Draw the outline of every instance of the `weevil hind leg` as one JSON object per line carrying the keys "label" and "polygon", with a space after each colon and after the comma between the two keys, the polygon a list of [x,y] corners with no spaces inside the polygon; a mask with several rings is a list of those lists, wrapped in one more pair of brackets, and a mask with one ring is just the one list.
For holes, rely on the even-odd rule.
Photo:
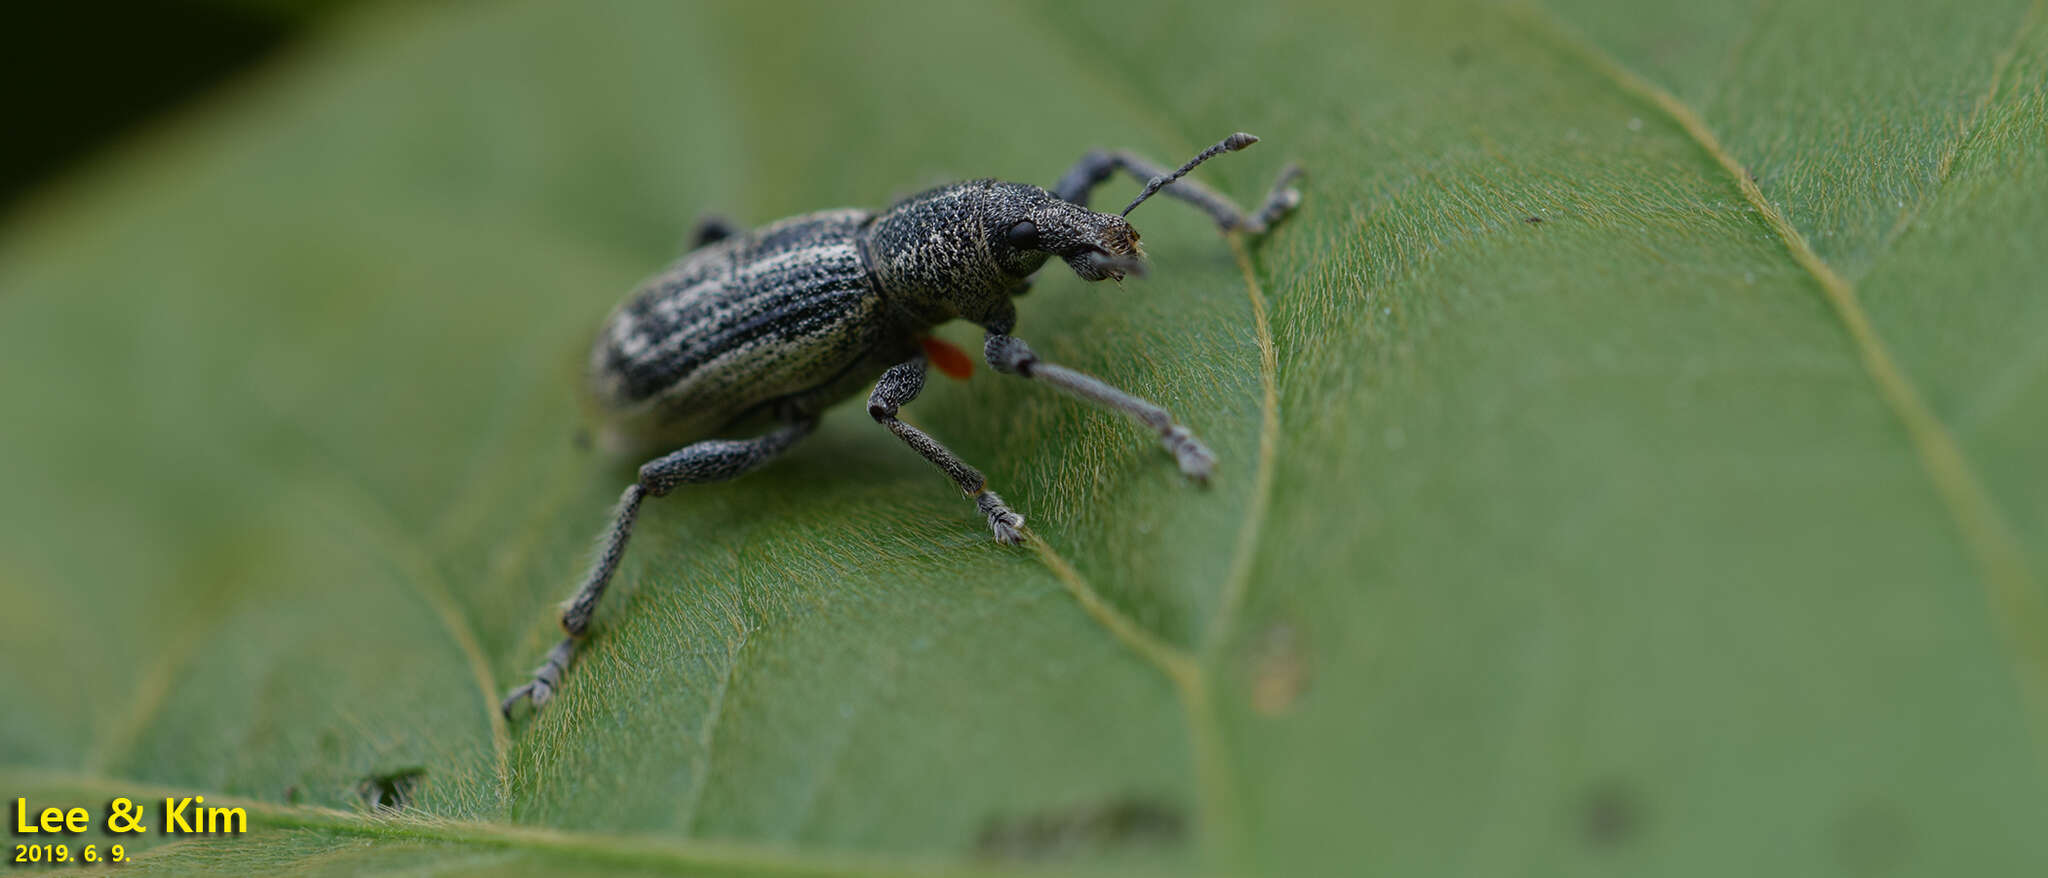
{"label": "weevil hind leg", "polygon": [[644,464],[640,469],[637,481],[623,491],[609,526],[601,538],[599,551],[579,590],[564,604],[559,621],[567,637],[555,646],[529,682],[512,690],[500,706],[508,716],[521,700],[530,700],[537,710],[551,698],[573,660],[578,643],[587,632],[594,612],[620,563],[645,498],[664,496],[680,485],[724,482],[750,471],[781,455],[816,427],[816,416],[795,416],[771,432],[749,440],[705,440]]}
{"label": "weevil hind leg", "polygon": [[988,489],[986,477],[931,436],[896,418],[899,409],[915,399],[923,389],[928,363],[923,354],[885,370],[869,398],[870,416],[920,455],[943,471],[961,490],[976,502],[977,508],[985,518],[997,543],[1017,544],[1023,541],[1023,517],[1009,508],[999,495]]}
{"label": "weevil hind leg", "polygon": [[[1299,166],[1289,165],[1274,183],[1258,211],[1248,214],[1227,196],[1197,180],[1184,177],[1158,192],[1194,205],[1204,211],[1225,231],[1239,230],[1254,236],[1263,235],[1288,216],[1300,202],[1302,193],[1291,184],[1303,174]],[[1098,150],[1088,153],[1063,175],[1052,189],[1063,200],[1086,207],[1094,188],[1107,180],[1120,170],[1130,174],[1142,183],[1169,173],[1167,169],[1131,152]]]}

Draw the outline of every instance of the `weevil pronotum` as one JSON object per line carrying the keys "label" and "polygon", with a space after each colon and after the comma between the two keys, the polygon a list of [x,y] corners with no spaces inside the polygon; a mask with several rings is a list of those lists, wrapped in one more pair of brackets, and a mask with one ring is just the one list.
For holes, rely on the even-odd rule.
{"label": "weevil pronotum", "polygon": [[[1254,136],[1237,132],[1170,173],[1128,152],[1088,153],[1050,189],[988,179],[930,189],[882,211],[834,210],[793,217],[745,234],[717,219],[701,223],[692,251],[646,283],[610,315],[589,356],[591,390],[605,417],[605,445],[622,453],[681,448],[645,463],[619,500],[592,567],[559,617],[567,636],[501,705],[507,715],[523,698],[540,708],[558,688],[627,544],[642,503],[682,485],[726,481],[767,463],[813,430],[822,411],[874,381],[867,408],[872,418],[945,473],[976,505],[1000,543],[1019,543],[1023,519],[989,488],[983,475],[926,433],[897,419],[898,410],[920,395],[928,366],[928,330],[960,317],[986,328],[985,359],[995,371],[1034,380],[1130,416],[1157,433],[1186,476],[1205,481],[1215,463],[1211,452],[1166,410],[1086,374],[1041,359],[1012,332],[1017,319],[1013,302],[1053,254],[1082,278],[1097,281],[1143,271],[1137,233],[1125,217],[1159,191],[1204,209],[1225,230],[1260,236],[1291,212],[1301,196],[1290,184],[1300,170],[1285,169],[1258,211],[1248,214],[1218,192],[1182,177],[1208,158],[1254,144]],[[1121,170],[1148,182],[1120,215],[1086,208],[1091,190]],[[706,438],[764,428],[752,439]]]}

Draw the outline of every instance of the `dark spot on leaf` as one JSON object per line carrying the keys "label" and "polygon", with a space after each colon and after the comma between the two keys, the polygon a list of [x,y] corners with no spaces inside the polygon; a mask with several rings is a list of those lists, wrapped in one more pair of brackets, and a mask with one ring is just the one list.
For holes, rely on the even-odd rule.
{"label": "dark spot on leaf", "polygon": [[1524,222],[1531,224],[1540,224],[1546,221],[1541,216],[1531,215],[1526,218]]}
{"label": "dark spot on leaf", "polygon": [[358,782],[356,792],[366,805],[375,810],[400,810],[410,806],[419,790],[423,786],[427,770],[423,767],[409,767],[390,772],[370,775]]}
{"label": "dark spot on leaf", "polygon": [[1901,871],[1911,852],[1911,827],[1903,814],[1888,802],[1874,800],[1846,809],[1835,818],[1832,829],[1834,852],[1845,873],[1860,876],[1888,875]]}
{"label": "dark spot on leaf", "polygon": [[1647,826],[1647,812],[1639,794],[1625,783],[1618,781],[1606,781],[1589,788],[1578,811],[1581,834],[1589,848],[1608,848],[1620,846],[1641,834]]}
{"label": "dark spot on leaf", "polygon": [[1468,46],[1460,45],[1452,49],[1449,56],[1451,64],[1458,69],[1469,65],[1473,57],[1473,50]]}
{"label": "dark spot on leaf", "polygon": [[975,847],[982,857],[1007,860],[1039,860],[1073,856],[1115,848],[1138,846],[1165,846],[1179,842],[1186,834],[1186,819],[1178,807],[1160,801],[1135,798],[1120,798],[1109,801],[1046,811],[1015,817],[993,817],[984,825]]}

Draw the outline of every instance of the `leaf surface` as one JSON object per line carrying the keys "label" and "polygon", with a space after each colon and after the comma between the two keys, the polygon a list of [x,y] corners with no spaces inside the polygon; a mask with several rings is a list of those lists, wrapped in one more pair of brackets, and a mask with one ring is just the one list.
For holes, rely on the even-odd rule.
{"label": "leaf surface", "polygon": [[[1449,874],[1999,874],[2048,863],[2048,615],[2040,608],[2048,551],[2048,298],[2040,295],[2048,230],[2048,29],[2039,0],[1976,0],[1962,8],[1776,0],[1686,6],[1557,0],[1535,4],[1263,4],[471,5],[372,11],[13,218],[0,242],[0,393],[16,416],[0,437],[1,700],[5,788],[56,798],[192,792],[250,804],[261,831],[246,838],[146,843],[140,871],[974,873],[1033,866],[1072,871]],[[553,642],[552,620],[631,465],[577,449],[577,366],[597,320],[709,210],[751,223],[833,205],[880,205],[931,183],[982,176],[1049,182],[1088,147],[1125,146],[1169,163],[1236,129],[1265,141],[1199,172],[1246,203],[1291,159],[1310,171],[1301,214],[1251,248],[1166,200],[1138,212],[1154,271],[1117,287],[1046,272],[1017,332],[1045,355],[1163,402],[1209,441],[1223,464],[1211,488],[1192,488],[1132,425],[993,372],[931,386],[907,414],[985,470],[1040,538],[1035,547],[1000,548],[947,483],[849,405],[791,457],[756,475],[651,503],[594,636],[550,709],[505,727],[491,708]],[[378,778],[422,769],[402,816],[367,812]]]}

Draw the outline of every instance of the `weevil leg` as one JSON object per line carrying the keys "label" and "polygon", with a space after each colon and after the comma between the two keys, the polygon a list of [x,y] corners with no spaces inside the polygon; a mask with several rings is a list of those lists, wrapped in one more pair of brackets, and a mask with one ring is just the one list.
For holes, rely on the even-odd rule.
{"label": "weevil leg", "polygon": [[690,249],[695,249],[727,239],[741,232],[739,228],[724,217],[714,214],[708,214],[699,218],[690,237]]}
{"label": "weevil leg", "polygon": [[869,414],[912,449],[939,468],[967,495],[974,500],[999,543],[1014,544],[1022,541],[1023,517],[1011,510],[997,494],[989,490],[984,475],[927,434],[899,420],[896,415],[900,408],[915,399],[923,389],[928,363],[922,354],[889,368],[878,381],[869,400]]}
{"label": "weevil leg", "polygon": [[[1224,231],[1241,230],[1254,236],[1264,234],[1286,217],[1301,201],[1301,193],[1290,184],[1303,173],[1298,166],[1288,165],[1276,180],[1258,211],[1248,214],[1226,196],[1197,180],[1183,177],[1159,193],[1185,201],[1207,212]],[[1167,174],[1168,170],[1130,152],[1096,150],[1085,155],[1055,185],[1053,190],[1061,199],[1086,207],[1094,187],[1104,182],[1121,169],[1143,182]]]}
{"label": "weevil leg", "polygon": [[1196,481],[1206,481],[1213,470],[1215,458],[1205,445],[1163,407],[1128,393],[1090,375],[1041,360],[1023,340],[992,328],[985,338],[985,356],[992,368],[999,372],[1013,374],[1049,385],[1086,401],[1127,414],[1158,433],[1165,448],[1173,454],[1182,472]]}
{"label": "weevil leg", "polygon": [[550,699],[572,661],[577,644],[588,629],[591,618],[621,560],[644,498],[664,496],[679,485],[711,483],[729,480],[761,466],[781,454],[816,427],[816,416],[800,416],[764,435],[748,440],[705,440],[644,464],[640,469],[637,481],[625,489],[614,511],[612,522],[601,539],[601,548],[579,590],[563,605],[560,620],[567,637],[553,648],[529,682],[511,691],[500,706],[507,716],[520,700],[530,699],[537,710]]}

